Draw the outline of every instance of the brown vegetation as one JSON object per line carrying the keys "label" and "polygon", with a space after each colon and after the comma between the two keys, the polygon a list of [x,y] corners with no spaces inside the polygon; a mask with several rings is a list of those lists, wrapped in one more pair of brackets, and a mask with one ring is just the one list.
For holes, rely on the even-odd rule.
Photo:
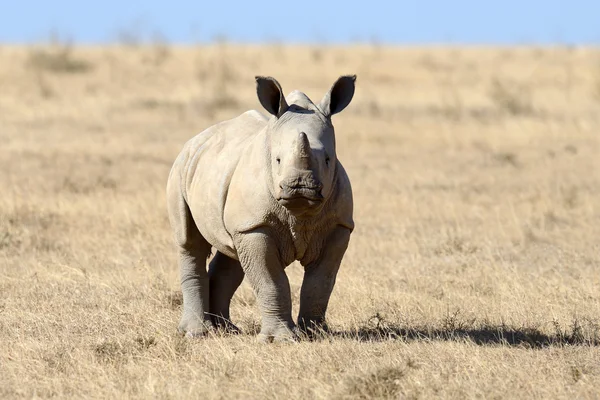
{"label": "brown vegetation", "polygon": [[[596,398],[600,387],[600,132],[597,49],[455,48],[394,49],[382,46],[346,48],[218,45],[194,48],[157,45],[95,48],[62,47],[36,48],[0,46],[0,397],[207,398],[527,398]],[[175,333],[181,306],[175,253],[166,215],[164,193],[169,166],[186,140],[209,125],[259,105],[254,93],[255,74],[276,76],[286,91],[298,88],[318,100],[338,74],[358,73],[358,89],[352,105],[336,119],[338,151],[354,185],[356,229],[340,273],[328,315],[332,333],[314,343],[257,345],[258,310],[251,290],[245,283],[233,299],[232,317],[245,333],[188,341]],[[296,307],[303,269],[295,264],[288,268]]]}

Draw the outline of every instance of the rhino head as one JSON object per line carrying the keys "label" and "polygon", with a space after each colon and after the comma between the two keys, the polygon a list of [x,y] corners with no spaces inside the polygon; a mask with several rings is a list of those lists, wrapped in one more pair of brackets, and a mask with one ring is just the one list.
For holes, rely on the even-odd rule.
{"label": "rhino head", "polygon": [[332,193],[337,171],[339,167],[336,155],[335,136],[331,116],[341,111],[350,103],[354,94],[356,76],[341,76],[316,106],[303,92],[295,91],[285,98],[280,85],[273,77],[256,77],[258,97],[263,107],[273,116],[267,127],[268,161],[270,165],[272,179],[269,183],[271,193],[278,203],[295,216],[310,215],[319,210]]}

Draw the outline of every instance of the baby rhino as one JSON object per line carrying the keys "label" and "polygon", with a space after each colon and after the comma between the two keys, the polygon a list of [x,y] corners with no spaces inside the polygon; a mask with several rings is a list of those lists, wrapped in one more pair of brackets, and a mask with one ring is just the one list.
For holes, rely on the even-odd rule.
{"label": "baby rhino", "polygon": [[[297,331],[291,315],[292,306],[289,283],[284,269],[296,259],[304,266],[305,273],[301,290],[298,324],[300,329],[308,333],[325,328],[325,315],[338,270],[354,226],[352,193],[349,178],[337,157],[332,115],[342,111],[350,102],[354,94],[356,76],[341,76],[316,106],[303,92],[295,91],[284,98],[280,84],[272,77],[256,77],[258,100],[272,116],[268,119],[256,111],[249,111],[233,119],[214,125],[187,142],[173,165],[167,184],[168,214],[178,248],[183,300],[183,313],[178,329],[189,337],[200,336],[215,328],[236,332],[237,328],[230,321],[230,300],[245,276],[254,290],[262,317],[262,325],[258,340],[267,342],[297,340]],[[212,246],[217,251],[206,272],[206,262]]]}

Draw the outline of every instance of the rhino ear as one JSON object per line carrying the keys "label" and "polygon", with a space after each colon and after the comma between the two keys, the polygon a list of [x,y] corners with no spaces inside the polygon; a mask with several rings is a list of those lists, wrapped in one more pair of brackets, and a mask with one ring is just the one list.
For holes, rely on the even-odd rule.
{"label": "rhino ear", "polygon": [[329,116],[338,113],[348,106],[352,99],[355,91],[355,87],[356,75],[349,75],[347,76],[341,76],[335,83],[329,91],[320,102],[319,107],[324,114],[324,115]]}
{"label": "rhino ear", "polygon": [[263,107],[271,114],[279,118],[288,108],[287,104],[280,85],[277,80],[271,77],[256,76],[257,92],[258,99]]}

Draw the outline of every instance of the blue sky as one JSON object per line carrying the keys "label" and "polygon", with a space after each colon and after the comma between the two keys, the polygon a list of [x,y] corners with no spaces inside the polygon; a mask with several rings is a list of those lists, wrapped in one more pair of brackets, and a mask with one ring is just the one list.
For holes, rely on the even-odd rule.
{"label": "blue sky", "polygon": [[306,0],[266,1],[257,0],[241,1],[234,0],[188,1],[132,1],[122,0],[86,1],[42,0],[34,1],[18,1],[0,0],[0,42],[6,43],[47,41],[53,32],[60,37],[83,43],[115,42],[123,33],[147,40],[158,36],[170,42],[181,43],[208,42],[219,36],[234,42],[263,42],[268,41],[346,43],[355,41],[407,44],[600,44],[600,0],[575,0],[571,1],[535,0],[468,1],[464,0],[382,1],[351,1]]}

